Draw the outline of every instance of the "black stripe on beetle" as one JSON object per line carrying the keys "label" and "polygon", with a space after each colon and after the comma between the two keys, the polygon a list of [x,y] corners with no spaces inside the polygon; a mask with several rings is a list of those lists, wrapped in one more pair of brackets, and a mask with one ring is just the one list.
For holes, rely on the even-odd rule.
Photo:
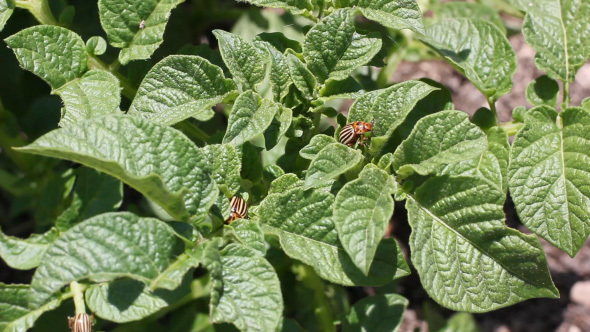
{"label": "black stripe on beetle", "polygon": [[354,146],[360,139],[359,145],[362,145],[366,143],[366,137],[363,135],[368,132],[372,132],[374,125],[374,121],[370,123],[362,121],[358,121],[347,124],[343,127],[339,135],[339,139],[340,143],[344,144],[350,147]]}
{"label": "black stripe on beetle", "polygon": [[246,218],[248,213],[247,209],[247,205],[244,199],[241,198],[236,196],[233,196],[230,200],[230,210],[231,208],[230,218],[225,222],[228,223],[228,224],[237,219],[244,218]]}
{"label": "black stripe on beetle", "polygon": [[69,327],[72,332],[92,332],[93,318],[88,315],[89,314],[83,313],[78,313],[72,318],[73,317],[68,317],[68,323]]}

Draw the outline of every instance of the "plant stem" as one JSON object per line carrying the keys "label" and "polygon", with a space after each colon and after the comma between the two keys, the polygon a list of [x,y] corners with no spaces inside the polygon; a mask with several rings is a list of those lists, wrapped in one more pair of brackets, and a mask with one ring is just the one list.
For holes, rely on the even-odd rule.
{"label": "plant stem", "polygon": [[522,128],[523,124],[519,122],[511,121],[509,122],[507,122],[499,124],[499,127],[503,128],[507,133],[509,137],[514,135]]}
{"label": "plant stem", "polygon": [[59,23],[54,17],[46,0],[17,0],[15,3],[16,6],[21,8],[26,9],[36,18],[39,23],[49,25],[59,25]]}
{"label": "plant stem", "polygon": [[134,100],[133,99],[138,90],[131,84],[127,78],[117,71],[117,65],[118,61],[115,62],[110,66],[101,61],[99,58],[93,55],[89,55],[87,64],[90,69],[99,69],[107,71],[112,73],[119,81],[122,88],[122,94],[130,100]]}
{"label": "plant stem", "polygon": [[204,143],[208,141],[210,137],[208,134],[187,119],[187,120],[181,122],[176,124],[175,127],[176,129],[180,130],[189,137],[195,139]]}
{"label": "plant stem", "polygon": [[335,332],[334,320],[331,313],[329,301],[326,297],[322,280],[320,278],[312,268],[306,265],[300,264],[301,265],[294,266],[295,272],[299,277],[302,283],[309,288],[313,290],[314,294],[314,312],[320,326],[319,330],[327,332]]}
{"label": "plant stem", "polygon": [[495,104],[495,100],[493,97],[489,97],[488,99],[487,97],[488,104],[489,102],[490,109],[494,117],[494,123],[497,125],[499,125],[497,110]]}
{"label": "plant stem", "polygon": [[85,306],[84,298],[83,296],[85,288],[81,285],[75,281],[71,283],[70,284],[70,289],[73,295],[74,304],[75,306],[75,310],[76,314],[86,313]]}
{"label": "plant stem", "polygon": [[571,100],[570,95],[570,83],[568,82],[563,82],[564,89],[563,94],[563,104],[562,108],[568,108],[570,104]]}

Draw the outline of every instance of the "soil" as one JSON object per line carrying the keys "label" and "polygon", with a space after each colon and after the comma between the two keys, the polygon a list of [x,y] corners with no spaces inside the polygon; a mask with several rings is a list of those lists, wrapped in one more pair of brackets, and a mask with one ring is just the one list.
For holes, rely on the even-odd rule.
{"label": "soil", "polygon": [[[542,245],[546,254],[552,278],[561,295],[560,299],[536,299],[525,301],[513,306],[488,313],[474,315],[482,331],[489,332],[590,332],[590,291],[584,294],[576,294],[570,293],[575,284],[590,280],[590,239],[574,258],[570,258],[567,254],[541,239]],[[392,78],[393,83],[426,77],[442,83],[451,91],[456,108],[472,115],[479,107],[488,106],[485,97],[465,77],[444,61],[440,60],[415,62],[402,62]],[[513,91],[499,99],[497,105],[499,120],[503,122],[512,120],[511,115],[514,108],[521,105],[531,107],[524,97],[527,84],[544,73],[534,66],[535,51],[525,43],[522,35],[518,34],[509,39],[517,54],[518,68],[513,78]],[[410,307],[405,314],[401,332],[416,331],[425,332],[429,330],[421,303],[428,301],[428,297],[421,288],[417,275],[414,270],[413,277],[402,283],[403,294],[410,299]],[[590,61],[581,68],[571,89],[572,105],[579,105],[583,98],[590,96]],[[526,233],[531,233],[519,222],[511,202],[507,202],[508,226],[517,228]],[[395,229],[394,235],[407,244],[409,229]],[[404,219],[405,215],[394,216],[394,224],[403,225],[405,221],[396,222],[396,218]],[[572,298],[584,298],[586,305],[572,301]],[[453,313],[439,308],[444,316],[448,317]],[[398,211],[403,210],[401,206]]]}

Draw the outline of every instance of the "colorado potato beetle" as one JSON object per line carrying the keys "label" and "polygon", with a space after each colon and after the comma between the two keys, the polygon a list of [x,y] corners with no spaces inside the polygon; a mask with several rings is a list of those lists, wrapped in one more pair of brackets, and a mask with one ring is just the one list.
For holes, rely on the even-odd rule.
{"label": "colorado potato beetle", "polygon": [[72,332],[92,332],[93,318],[88,315],[89,314],[83,313],[78,313],[72,318],[73,317],[68,317],[68,323],[69,327]]}
{"label": "colorado potato beetle", "polygon": [[356,121],[348,124],[343,127],[339,135],[339,140],[341,143],[350,147],[354,146],[359,140],[359,145],[364,145],[368,139],[364,135],[365,133],[373,131],[374,123],[374,119],[371,123],[367,122],[360,121]]}
{"label": "colorado potato beetle", "polygon": [[225,222],[228,223],[228,224],[237,219],[242,218],[246,218],[247,216],[247,205],[244,199],[241,198],[236,196],[233,196],[230,201],[230,207],[231,211],[230,218]]}

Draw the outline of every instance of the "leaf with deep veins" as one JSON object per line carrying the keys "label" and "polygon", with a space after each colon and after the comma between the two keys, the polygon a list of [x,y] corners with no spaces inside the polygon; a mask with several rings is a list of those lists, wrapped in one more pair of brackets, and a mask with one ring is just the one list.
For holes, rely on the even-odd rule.
{"label": "leaf with deep veins", "polygon": [[286,9],[294,14],[301,14],[307,10],[309,11],[313,9],[313,6],[310,0],[240,0],[259,6],[274,8]]}
{"label": "leaf with deep veins", "polygon": [[397,187],[395,181],[384,171],[374,166],[364,168],[357,179],[347,183],[338,193],[334,204],[333,217],[340,241],[354,263],[363,273],[368,274],[377,248],[386,232],[387,226],[393,213],[394,206],[392,197]]}
{"label": "leaf with deep veins", "polygon": [[163,36],[170,12],[184,0],[129,0],[125,1],[113,0],[99,0],[98,5],[101,25],[106,32],[110,44],[116,47],[122,48],[119,54],[119,60],[123,65],[133,60],[148,59],[163,41]]}
{"label": "leaf with deep veins", "polygon": [[526,42],[536,50],[535,63],[539,69],[544,70],[552,78],[569,83],[573,82],[577,71],[590,58],[590,2],[583,0],[536,0],[533,6],[526,6],[526,15],[523,23],[522,32]]}
{"label": "leaf with deep veins", "polygon": [[75,125],[52,131],[19,151],[70,160],[81,163],[113,176],[133,187],[163,207],[166,211],[179,220],[198,222],[204,219],[210,207],[216,199],[217,191],[214,181],[206,170],[207,162],[206,157],[190,140],[177,130],[134,117],[122,115],[111,115],[90,119]]}
{"label": "leaf with deep veins", "polygon": [[53,299],[42,306],[32,309],[30,307],[28,299],[34,294],[29,285],[14,284],[8,285],[0,283],[0,332],[25,332],[32,328],[35,322],[43,313],[56,309],[62,302],[62,298],[57,298]]}
{"label": "leaf with deep veins", "polygon": [[470,122],[467,114],[460,111],[443,111],[422,118],[416,125],[410,135],[397,149],[394,154],[393,168],[400,176],[407,176],[415,173],[426,175],[433,172],[443,165],[452,164],[479,156],[484,152],[487,146],[486,135],[476,126]]}
{"label": "leaf with deep veins", "polygon": [[304,187],[306,189],[319,187],[341,174],[354,167],[360,163],[362,159],[362,154],[358,151],[340,143],[331,143],[320,150],[311,162],[306,175]]}
{"label": "leaf with deep veins", "polygon": [[223,138],[223,143],[227,143],[235,146],[239,146],[258,135],[263,133],[271,124],[276,114],[279,110],[279,105],[267,99],[263,99],[256,93],[252,91],[246,91],[238,97],[231,111],[228,121],[227,131]]}
{"label": "leaf with deep veins", "polygon": [[65,104],[62,113],[59,125],[62,127],[82,121],[87,119],[104,115],[120,113],[119,106],[121,99],[120,94],[119,81],[114,75],[106,71],[100,70],[92,70],[87,72],[81,77],[70,81],[51,92],[60,96]]}
{"label": "leaf with deep veins", "polygon": [[135,98],[129,109],[129,114],[145,118],[158,123],[169,125],[179,122],[188,118],[193,117],[201,121],[209,120],[214,114],[211,108],[237,92],[235,84],[230,80],[224,77],[222,69],[212,64],[201,57],[181,55],[172,55],[157,63],[148,73],[142,82]]}
{"label": "leaf with deep veins", "polygon": [[75,226],[66,232],[47,249],[42,262],[34,274],[31,286],[36,294],[29,300],[38,305],[42,304],[63,287],[72,282],[82,279],[88,279],[95,282],[105,282],[121,277],[129,277],[147,284],[159,279],[161,274],[166,273],[169,266],[173,264],[183,245],[169,225],[159,220],[150,218],[140,218],[130,213],[108,213],[87,220]]}
{"label": "leaf with deep veins", "polygon": [[222,284],[222,289],[214,296],[219,298],[211,308],[211,318],[213,322],[230,322],[243,331],[275,331],[279,324],[283,311],[283,300],[279,280],[275,271],[268,261],[261,255],[257,254],[255,250],[239,244],[231,244],[220,251],[221,274],[219,280]]}
{"label": "leaf with deep veins", "polygon": [[[305,191],[295,182],[295,186],[267,196],[261,203],[257,212],[261,222],[263,230],[267,233],[278,236],[282,248],[288,256],[301,261],[313,267],[320,277],[337,284],[361,286],[374,286],[383,285],[395,279],[409,274],[409,269],[398,245],[394,239],[384,239],[379,245],[368,275],[363,274],[354,264],[339,242],[337,232],[332,217],[332,207],[334,200],[334,196],[328,192],[318,189]],[[278,179],[289,176],[288,174]]]}
{"label": "leaf with deep veins", "polygon": [[353,22],[353,17],[351,11],[346,9],[337,10],[337,11],[323,19],[320,23],[316,25],[307,33],[304,43],[303,55],[310,70],[318,79],[322,83],[329,78],[340,80],[347,78],[355,69],[369,62],[377,53],[381,49],[382,43],[378,35],[373,34],[369,35],[362,35],[356,32]]}
{"label": "leaf with deep veins", "polygon": [[543,250],[537,238],[532,235],[526,235],[505,226],[503,208],[505,194],[487,182],[477,178],[441,176],[431,178],[416,190],[415,195],[407,200],[408,217],[412,231],[410,242],[412,253],[412,261],[418,271],[423,286],[430,296],[440,304],[452,310],[474,312],[484,312],[511,305],[530,298],[545,297],[555,298],[560,295],[552,282]]}
{"label": "leaf with deep veins", "polygon": [[86,70],[88,56],[84,42],[79,35],[65,28],[48,25],[38,25],[20,31],[5,40],[6,44],[13,50],[21,66],[25,69],[32,72],[47,82],[51,87],[55,89],[76,78],[81,77]]}
{"label": "leaf with deep veins", "polygon": [[590,233],[590,159],[590,111],[580,108],[569,108],[558,114],[553,108],[546,106],[539,106],[528,111],[525,116],[525,126],[516,134],[511,153],[509,172],[509,183],[511,195],[520,218],[524,224],[532,231],[566,252],[573,257],[583,245]]}
{"label": "leaf with deep veins", "polygon": [[339,8],[351,7],[358,8],[364,16],[371,20],[375,21],[389,28],[396,29],[409,29],[419,33],[424,33],[424,27],[422,21],[422,14],[420,8],[415,0],[381,0],[377,1],[373,0],[335,0],[335,6]]}
{"label": "leaf with deep veins", "polygon": [[0,256],[5,262],[9,266],[16,269],[25,270],[31,269],[37,267],[41,262],[43,255],[51,243],[52,243],[59,237],[59,232],[56,228],[52,228],[47,232],[43,234],[33,234],[27,239],[22,239],[6,235],[0,231]]}
{"label": "leaf with deep veins", "polygon": [[501,30],[491,22],[485,20],[460,18],[462,19],[449,19],[434,25],[427,30],[427,36],[422,40],[430,45],[458,70],[462,73],[487,97],[494,100],[507,93],[512,89],[512,77],[516,70],[516,55],[511,45]]}

